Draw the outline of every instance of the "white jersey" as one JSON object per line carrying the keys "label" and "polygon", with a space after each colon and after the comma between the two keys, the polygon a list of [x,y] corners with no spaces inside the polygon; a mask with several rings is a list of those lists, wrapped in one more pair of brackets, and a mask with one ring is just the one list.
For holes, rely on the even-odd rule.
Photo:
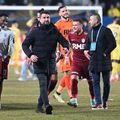
{"label": "white jersey", "polygon": [[0,57],[1,55],[4,59],[6,56],[11,56],[13,52],[14,48],[14,35],[12,31],[10,29],[6,28],[0,28]]}

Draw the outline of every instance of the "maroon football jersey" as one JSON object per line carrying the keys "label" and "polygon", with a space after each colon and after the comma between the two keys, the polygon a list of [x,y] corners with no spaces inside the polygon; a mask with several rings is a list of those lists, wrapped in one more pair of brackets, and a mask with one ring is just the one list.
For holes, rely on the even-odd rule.
{"label": "maroon football jersey", "polygon": [[83,61],[87,61],[89,60],[85,57],[84,52],[86,41],[87,33],[85,32],[83,32],[79,35],[75,33],[72,33],[72,31],[69,35],[69,40],[71,47],[73,51],[73,62],[75,59],[76,62]]}

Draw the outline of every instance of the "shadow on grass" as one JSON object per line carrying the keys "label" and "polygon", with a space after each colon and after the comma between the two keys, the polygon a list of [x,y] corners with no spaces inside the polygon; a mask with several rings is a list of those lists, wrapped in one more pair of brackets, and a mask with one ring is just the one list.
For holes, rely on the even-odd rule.
{"label": "shadow on grass", "polygon": [[54,105],[53,108],[54,106],[54,111],[59,114],[63,114],[63,115],[67,114],[72,115],[73,114],[86,113],[90,113],[91,112],[92,114],[91,108],[80,106],[76,107],[76,108],[66,105]]}
{"label": "shadow on grass", "polygon": [[61,115],[66,116],[70,115],[68,116],[78,115],[78,114],[82,116],[85,116],[83,115],[88,116],[92,116],[96,117],[94,116],[98,117],[96,116],[108,117],[106,116],[110,117],[107,115],[111,115],[114,116],[118,115],[119,111],[118,106],[114,106],[116,109],[117,110],[113,109],[112,105],[108,110],[97,110],[95,111],[91,110],[91,108],[87,106],[79,106],[76,108],[70,107],[72,106],[62,105],[54,105],[54,113],[57,115]]}
{"label": "shadow on grass", "polygon": [[[117,116],[119,115],[120,117],[119,112],[119,110],[117,105],[111,106],[108,110],[104,110],[92,111],[90,107],[86,106],[79,106],[76,108],[71,107],[65,104],[54,104],[52,105],[53,107],[53,115],[62,116],[79,116],[77,115],[86,116],[91,116],[98,117],[102,116],[103,117],[107,117],[109,115],[114,116],[118,115]],[[35,111],[36,109],[37,103],[15,103],[13,104],[9,103],[7,104],[2,104],[2,111],[30,111],[28,110],[32,111]]]}
{"label": "shadow on grass", "polygon": [[6,111],[11,110],[27,110],[36,109],[36,104],[28,103],[15,103],[13,104],[9,103],[7,104],[2,104],[2,110]]}

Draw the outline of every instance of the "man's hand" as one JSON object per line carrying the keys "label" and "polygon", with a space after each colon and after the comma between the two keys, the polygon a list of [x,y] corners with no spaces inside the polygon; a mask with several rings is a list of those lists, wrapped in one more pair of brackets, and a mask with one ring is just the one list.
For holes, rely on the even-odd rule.
{"label": "man's hand", "polygon": [[88,60],[90,60],[89,50],[85,50],[84,53]]}
{"label": "man's hand", "polygon": [[37,62],[38,61],[38,57],[35,55],[31,55],[30,60],[33,62]]}

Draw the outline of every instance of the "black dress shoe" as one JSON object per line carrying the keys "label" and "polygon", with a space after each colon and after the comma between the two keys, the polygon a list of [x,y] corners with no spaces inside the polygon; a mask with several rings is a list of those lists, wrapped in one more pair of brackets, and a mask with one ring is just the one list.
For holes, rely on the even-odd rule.
{"label": "black dress shoe", "polygon": [[50,105],[49,104],[46,108],[46,114],[52,114],[53,107]]}
{"label": "black dress shoe", "polygon": [[105,101],[103,104],[103,108],[106,109],[108,109],[107,103]]}

